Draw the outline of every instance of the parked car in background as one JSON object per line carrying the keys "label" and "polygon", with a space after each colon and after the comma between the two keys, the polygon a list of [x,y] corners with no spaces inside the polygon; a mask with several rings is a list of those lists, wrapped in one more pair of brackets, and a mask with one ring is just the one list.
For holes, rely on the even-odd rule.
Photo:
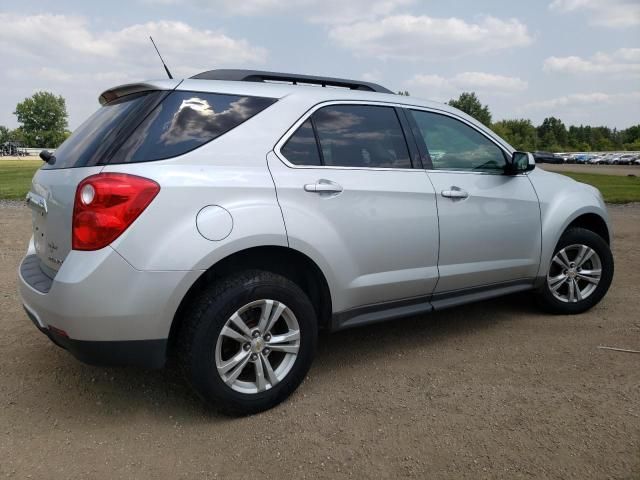
{"label": "parked car in background", "polygon": [[554,153],[541,151],[537,151],[533,153],[536,163],[540,163],[561,164],[565,162],[562,157]]}
{"label": "parked car in background", "polygon": [[614,164],[624,165],[628,165],[631,164],[634,159],[635,158],[633,154],[623,154],[618,157],[617,162],[616,164],[614,161]]}
{"label": "parked car in background", "polygon": [[589,159],[588,164],[595,165],[603,165],[608,164],[608,161],[606,157],[600,156],[594,156]]}

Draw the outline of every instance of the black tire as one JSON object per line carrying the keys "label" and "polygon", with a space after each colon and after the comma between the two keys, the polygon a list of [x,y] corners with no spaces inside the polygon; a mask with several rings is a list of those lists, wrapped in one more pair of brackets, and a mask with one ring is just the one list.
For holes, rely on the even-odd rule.
{"label": "black tire", "polygon": [[609,245],[597,234],[589,230],[581,228],[570,228],[563,234],[554,250],[554,256],[565,247],[573,245],[585,245],[595,251],[600,259],[602,272],[600,280],[595,289],[587,298],[573,303],[567,303],[555,298],[546,280],[547,272],[550,267],[546,266],[544,271],[545,281],[536,291],[536,301],[545,310],[551,313],[568,315],[583,313],[599,303],[607,292],[611,284],[614,272],[614,261]]}
{"label": "black tire", "polygon": [[[205,289],[183,316],[177,344],[177,358],[189,383],[204,400],[215,409],[229,415],[248,415],[272,408],[287,398],[303,381],[311,365],[317,347],[317,321],[314,308],[307,296],[296,284],[282,276],[266,271],[253,270],[242,272],[217,281]],[[242,393],[234,390],[223,381],[216,368],[215,357],[216,342],[222,329],[227,321],[237,310],[251,302],[264,299],[269,299],[284,303],[294,314],[298,322],[300,334],[299,350],[290,371],[282,380],[270,389],[256,393]]]}

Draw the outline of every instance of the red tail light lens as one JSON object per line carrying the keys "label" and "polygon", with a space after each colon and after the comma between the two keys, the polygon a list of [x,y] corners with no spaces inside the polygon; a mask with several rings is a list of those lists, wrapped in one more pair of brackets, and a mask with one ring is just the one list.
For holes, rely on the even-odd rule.
{"label": "red tail light lens", "polygon": [[125,231],[153,200],[160,190],[160,186],[155,182],[147,178],[121,173],[101,173],[86,178],[78,186],[76,191],[72,224],[72,249],[77,250],[98,250],[110,244]]}

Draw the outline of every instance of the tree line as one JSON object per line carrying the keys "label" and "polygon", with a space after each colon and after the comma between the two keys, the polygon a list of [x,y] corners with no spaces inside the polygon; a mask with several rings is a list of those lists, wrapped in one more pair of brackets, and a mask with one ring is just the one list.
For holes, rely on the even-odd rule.
{"label": "tree line", "polygon": [[[541,125],[536,126],[528,119],[511,119],[492,122],[492,116],[488,105],[483,105],[474,92],[464,92],[456,99],[449,100],[448,104],[465,112],[490,128],[507,141],[516,149],[524,151],[538,151],[542,150],[555,152],[578,151],[640,150],[640,124],[622,130],[612,129],[608,127],[583,125],[566,127],[560,119],[553,117],[545,118]],[[52,93],[39,92],[17,104],[15,112],[20,127],[12,130],[0,125],[0,144],[10,141],[19,142],[28,147],[43,148],[57,148],[70,134],[68,127],[68,118],[65,99]],[[409,95],[409,91],[402,91],[400,95]]]}
{"label": "tree line", "polygon": [[530,119],[511,119],[492,122],[492,115],[487,105],[483,105],[474,92],[465,92],[460,95],[458,99],[449,100],[448,104],[462,110],[490,128],[500,136],[509,142],[516,149],[524,151],[546,151],[557,152],[580,151],[612,151],[629,150],[636,151],[640,150],[640,124],[621,130],[604,126],[595,126],[583,125],[566,127],[562,121],[555,117],[546,117],[541,124],[535,127]]}

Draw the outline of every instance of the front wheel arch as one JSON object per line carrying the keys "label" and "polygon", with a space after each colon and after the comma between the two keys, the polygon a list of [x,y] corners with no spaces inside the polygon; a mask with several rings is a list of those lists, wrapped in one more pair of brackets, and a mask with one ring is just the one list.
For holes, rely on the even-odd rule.
{"label": "front wheel arch", "polygon": [[575,228],[582,228],[591,231],[599,236],[610,246],[610,233],[606,221],[601,216],[594,213],[587,213],[579,216],[572,221],[566,228],[563,234],[570,229]]}

